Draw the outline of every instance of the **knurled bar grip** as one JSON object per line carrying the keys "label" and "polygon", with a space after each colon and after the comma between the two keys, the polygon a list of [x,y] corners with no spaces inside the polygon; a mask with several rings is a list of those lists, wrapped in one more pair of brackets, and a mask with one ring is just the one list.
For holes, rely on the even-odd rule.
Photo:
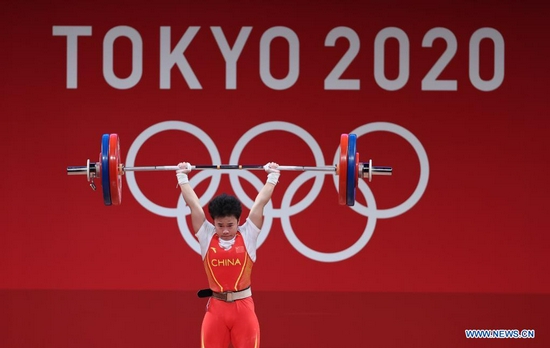
{"label": "knurled bar grip", "polygon": [[[220,164],[218,165],[192,165],[190,169],[197,170],[264,170],[264,165],[251,165],[229,164]],[[280,170],[293,171],[335,171],[337,167],[333,166],[316,167],[314,166],[279,166],[276,168]],[[123,170],[126,171],[174,171],[180,169],[178,166],[141,166],[139,167],[124,167]]]}

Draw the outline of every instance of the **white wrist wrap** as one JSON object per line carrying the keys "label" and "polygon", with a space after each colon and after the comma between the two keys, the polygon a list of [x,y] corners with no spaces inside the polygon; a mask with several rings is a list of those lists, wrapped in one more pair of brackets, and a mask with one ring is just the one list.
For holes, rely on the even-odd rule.
{"label": "white wrist wrap", "polygon": [[180,185],[189,184],[188,175],[184,173],[177,173],[176,176],[177,176],[178,184]]}
{"label": "white wrist wrap", "polygon": [[278,183],[278,179],[280,175],[280,173],[269,173],[267,177],[267,183],[269,183],[275,185]]}

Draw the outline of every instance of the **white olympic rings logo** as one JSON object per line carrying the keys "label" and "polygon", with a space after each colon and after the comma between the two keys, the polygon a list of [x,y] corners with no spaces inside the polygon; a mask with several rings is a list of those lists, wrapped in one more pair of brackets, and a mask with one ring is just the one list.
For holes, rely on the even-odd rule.
{"label": "white olympic rings logo", "polygon": [[[357,189],[365,196],[367,206],[357,203],[350,208],[369,219],[362,235],[353,245],[341,251],[330,253],[316,251],[303,244],[295,234],[290,221],[290,216],[300,213],[314,201],[322,189],[325,175],[333,175],[335,188],[338,189],[338,177],[330,172],[305,171],[298,175],[285,191],[280,208],[275,210],[270,201],[266,207],[264,222],[258,242],[259,249],[269,234],[274,217],[280,218],[284,234],[293,247],[304,256],[320,262],[338,262],[352,257],[365,247],[374,232],[377,219],[390,218],[403,214],[414,206],[421,198],[427,186],[429,175],[429,163],[427,155],[421,143],[410,131],[396,124],[383,122],[376,122],[363,125],[351,131],[358,137],[376,131],[387,131],[401,136],[411,144],[419,158],[420,166],[420,177],[416,188],[410,197],[400,205],[387,209],[377,209],[375,200],[371,190],[364,181],[359,179]],[[206,146],[213,163],[222,163],[217,147],[207,133],[194,125],[181,121],[164,121],[151,126],[142,132],[134,141],[129,150],[126,161],[128,167],[133,167],[139,149],[152,136],[167,130],[178,130],[189,133],[197,138]],[[233,150],[228,163],[239,163],[239,158],[245,146],[257,135],[270,131],[284,131],[292,133],[305,142],[310,148],[314,156],[316,166],[325,166],[323,154],[316,140],[303,128],[288,122],[273,121],[260,124],[247,131],[239,140]],[[167,217],[176,217],[182,236],[186,242],[195,252],[200,253],[199,244],[190,231],[185,217],[191,213],[185,204],[180,193],[176,208],[171,208],[160,206],[149,200],[141,191],[136,181],[134,172],[130,171],[125,173],[129,189],[140,204],[152,213]],[[264,184],[260,179],[249,171],[229,171],[229,176],[232,187],[244,206],[250,209],[254,200],[247,195],[240,183],[239,177],[246,179],[259,191]],[[211,178],[210,184],[203,195],[199,199],[202,206],[206,206],[213,197],[220,182],[222,173],[218,171],[199,171],[190,178],[190,184],[195,186],[207,178]],[[299,202],[291,206],[293,196],[301,185],[312,178],[315,180],[310,192]],[[335,150],[334,163],[339,163],[339,146]]]}

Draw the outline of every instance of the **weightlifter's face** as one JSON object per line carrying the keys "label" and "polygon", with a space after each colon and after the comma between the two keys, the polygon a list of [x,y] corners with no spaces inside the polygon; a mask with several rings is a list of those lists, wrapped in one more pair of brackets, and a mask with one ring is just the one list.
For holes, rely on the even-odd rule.
{"label": "weightlifter's face", "polygon": [[233,216],[228,216],[224,217],[219,217],[214,219],[214,223],[216,230],[216,232],[220,239],[226,240],[230,240],[236,235],[239,221]]}

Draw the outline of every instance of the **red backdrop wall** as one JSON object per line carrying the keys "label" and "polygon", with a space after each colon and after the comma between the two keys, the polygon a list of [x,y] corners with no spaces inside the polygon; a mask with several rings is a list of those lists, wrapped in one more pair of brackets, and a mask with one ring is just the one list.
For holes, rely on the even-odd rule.
{"label": "red backdrop wall", "polygon": [[[486,1],[434,2],[280,2],[270,3],[97,1],[88,3],[57,0],[30,4],[7,0],[1,7],[3,166],[0,249],[3,338],[10,346],[120,346],[196,346],[204,302],[192,294],[206,283],[173,172],[140,172],[124,175],[121,206],[105,206],[101,191],[91,191],[84,176],[67,176],[65,167],[97,161],[103,133],[118,133],[121,143],[121,159],[127,166],[174,165],[183,160],[194,164],[278,162],[283,165],[334,165],[341,133],[356,133],[360,160],[393,167],[394,174],[359,182],[355,207],[340,206],[333,174],[284,172],[269,208],[254,274],[254,289],[266,347],[405,346],[465,346],[464,329],[535,329],[537,337],[521,343],[538,347],[547,344],[549,299],[548,172],[548,35],[547,12],[533,2]],[[193,172],[193,182],[204,201],[217,192],[237,193],[246,205],[266,175],[256,172],[239,173]]]}

